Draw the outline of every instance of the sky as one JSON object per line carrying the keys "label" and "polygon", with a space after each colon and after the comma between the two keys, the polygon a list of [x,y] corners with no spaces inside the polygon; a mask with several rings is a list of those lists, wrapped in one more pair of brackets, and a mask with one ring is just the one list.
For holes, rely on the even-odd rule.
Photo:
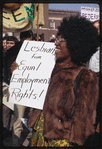
{"label": "sky", "polygon": [[49,9],[54,9],[59,10],[57,9],[62,10],[66,10],[79,11],[81,12],[81,6],[88,7],[99,8],[99,5],[96,3],[90,3],[92,4],[88,3],[71,3],[73,4],[69,3],[70,4],[66,3],[58,3],[60,4],[56,3],[50,3],[49,5]]}

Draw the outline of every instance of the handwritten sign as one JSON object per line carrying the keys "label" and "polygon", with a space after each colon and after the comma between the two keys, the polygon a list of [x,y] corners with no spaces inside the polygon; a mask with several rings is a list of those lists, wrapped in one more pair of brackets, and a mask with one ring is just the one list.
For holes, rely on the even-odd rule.
{"label": "handwritten sign", "polygon": [[81,16],[82,16],[88,19],[93,22],[97,20],[99,20],[99,8],[87,7],[82,6],[81,9]]}
{"label": "handwritten sign", "polygon": [[43,106],[46,94],[50,79],[51,73],[55,64],[55,47],[54,43],[46,42],[29,41],[25,40],[23,44],[17,57],[16,61],[18,64],[18,66],[16,70],[14,70],[14,71],[11,78],[9,90],[10,94],[9,102],[11,102],[22,105],[35,108],[42,109],[43,109]]}

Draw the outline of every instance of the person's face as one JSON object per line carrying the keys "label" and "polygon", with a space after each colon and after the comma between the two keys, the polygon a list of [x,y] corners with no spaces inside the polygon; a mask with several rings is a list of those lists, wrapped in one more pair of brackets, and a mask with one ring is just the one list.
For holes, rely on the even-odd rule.
{"label": "person's face", "polygon": [[65,39],[61,37],[61,35],[58,37],[57,37],[55,41],[56,51],[55,52],[57,60],[58,59],[68,58],[70,54],[69,54],[68,50]]}
{"label": "person's face", "polygon": [[94,25],[97,29],[98,33],[99,36],[100,32],[100,28],[99,21],[98,21],[94,23]]}
{"label": "person's face", "polygon": [[7,49],[7,45],[6,40],[7,39],[3,40],[3,50],[6,50]]}
{"label": "person's face", "polygon": [[15,45],[15,41],[7,41],[7,50],[13,46]]}

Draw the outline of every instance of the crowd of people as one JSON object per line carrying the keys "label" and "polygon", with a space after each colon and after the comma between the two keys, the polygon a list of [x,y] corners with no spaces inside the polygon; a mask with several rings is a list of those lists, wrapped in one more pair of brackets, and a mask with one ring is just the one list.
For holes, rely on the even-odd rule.
{"label": "crowd of people", "polygon": [[[23,106],[22,105],[14,104],[14,111],[13,111],[5,105],[3,104],[2,108],[3,132],[3,139],[7,138],[11,130],[12,140],[12,146],[19,147],[17,146],[48,147],[60,147],[93,146],[99,144],[100,120],[99,107],[99,73],[100,71],[99,66],[100,40],[100,24],[99,19],[93,23],[85,18],[76,16],[72,17],[72,16],[68,19],[64,18],[58,28],[58,32],[55,39],[54,39],[49,42],[55,42],[56,49],[55,50],[56,59],[56,63],[52,72],[50,81],[44,104],[43,110],[36,109]],[[20,33],[20,42],[16,37],[12,36],[3,37],[2,41],[3,61],[3,69],[2,73],[4,86],[9,86],[12,73],[16,69],[18,65],[15,60],[22,45],[24,40],[30,40],[37,41],[37,34],[33,34],[32,30],[28,30]],[[25,111],[28,108],[28,129],[29,127],[33,128],[32,134],[29,139],[31,140],[31,145],[29,141],[24,146],[24,141],[22,144],[21,132],[22,134],[23,128],[21,118],[23,118]],[[39,41],[44,41],[43,33],[42,35],[39,35]],[[8,89],[6,93],[9,99],[9,94]]]}

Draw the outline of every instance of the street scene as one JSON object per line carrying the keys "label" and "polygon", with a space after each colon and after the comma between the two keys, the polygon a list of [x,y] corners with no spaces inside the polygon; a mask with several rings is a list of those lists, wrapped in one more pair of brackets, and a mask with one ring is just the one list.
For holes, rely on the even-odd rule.
{"label": "street scene", "polygon": [[90,147],[88,148],[100,147],[100,111],[99,113],[100,105],[99,87],[100,81],[100,69],[99,65],[100,61],[100,6],[96,3],[5,3],[2,7],[2,51],[2,111],[2,146],[7,147],[76,147]]}

